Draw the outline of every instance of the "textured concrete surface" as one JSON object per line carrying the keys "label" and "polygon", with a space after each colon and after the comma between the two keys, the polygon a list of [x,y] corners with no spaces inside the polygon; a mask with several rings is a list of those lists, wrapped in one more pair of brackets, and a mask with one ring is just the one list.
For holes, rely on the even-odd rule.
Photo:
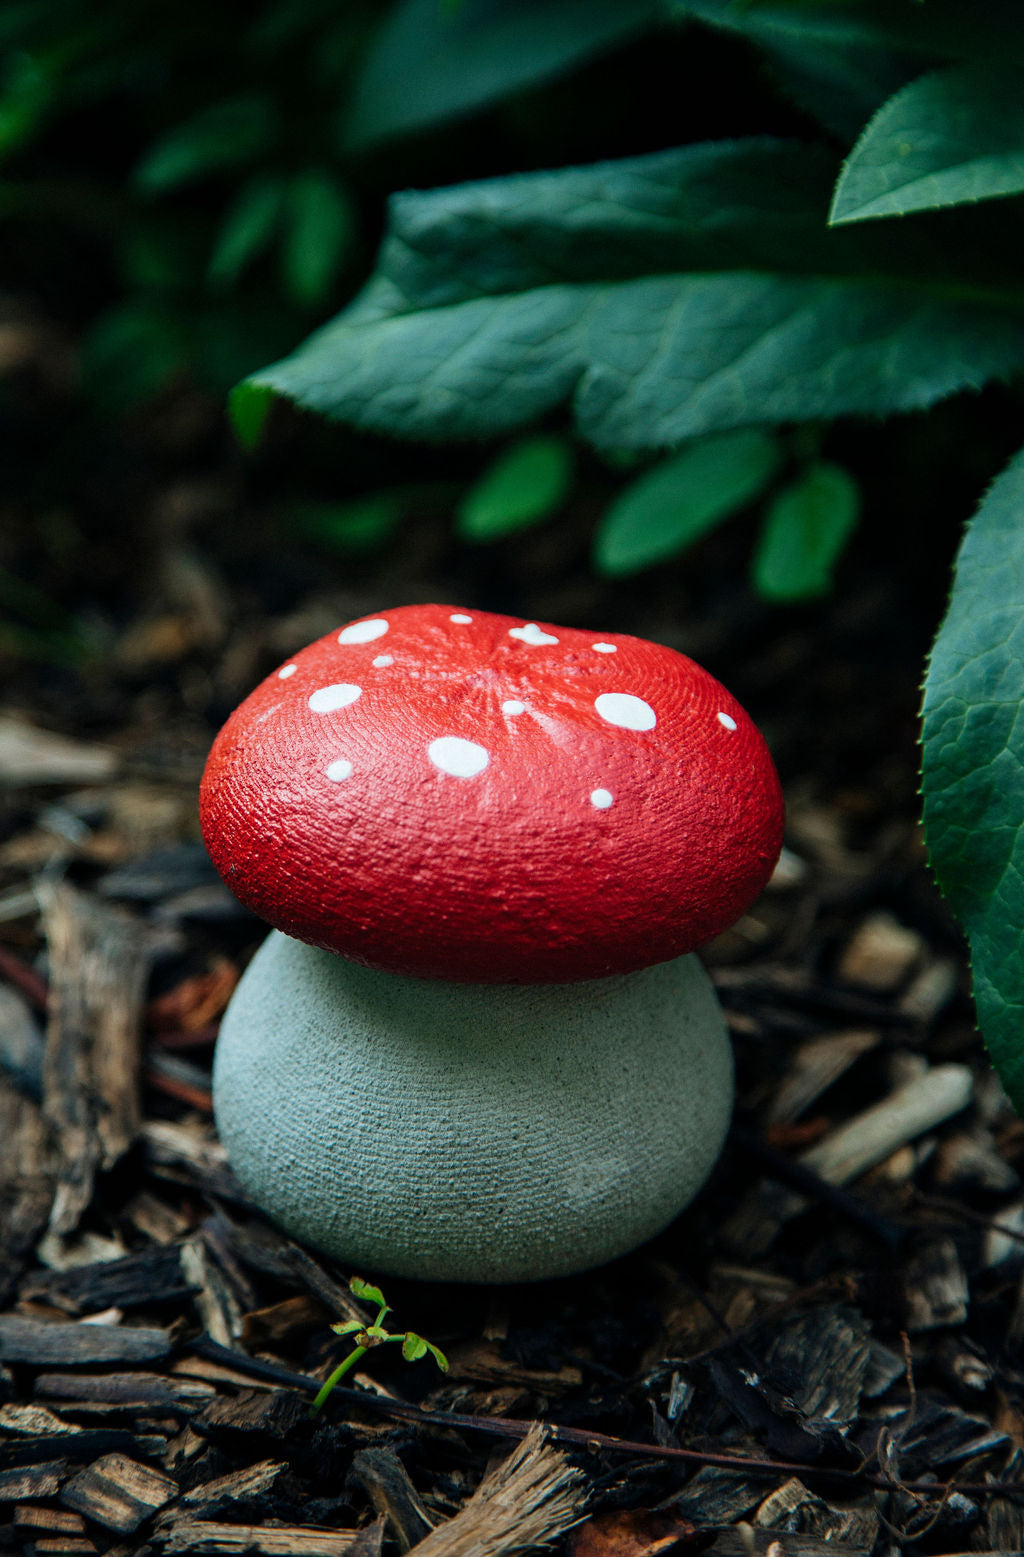
{"label": "textured concrete surface", "polygon": [[699,962],[691,955],[634,974],[580,983],[521,986],[442,983],[374,971],[273,932],[253,961],[230,1004],[217,1045],[214,1080],[216,1120],[234,1169],[257,1203],[291,1232],[354,1268],[436,1280],[511,1281],[554,1277],[605,1262],[657,1233],[695,1196],[720,1151],[733,1103],[731,1050],[717,999]]}

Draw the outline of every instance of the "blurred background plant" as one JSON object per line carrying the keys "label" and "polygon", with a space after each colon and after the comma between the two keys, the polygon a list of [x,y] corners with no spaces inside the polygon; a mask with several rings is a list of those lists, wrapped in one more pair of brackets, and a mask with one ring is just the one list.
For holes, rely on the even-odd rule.
{"label": "blurred background plant", "polygon": [[[700,590],[720,632],[749,650],[767,614],[833,611],[852,578],[898,576],[911,637],[936,625],[962,523],[1020,442],[1024,301],[1018,257],[1024,245],[1024,16],[1014,0],[757,0],[348,0],[273,0],[259,7],[12,0],[0,17],[0,193],[5,229],[0,325],[0,421],[10,453],[0,537],[0,652],[52,686],[113,654],[128,675],[195,656],[185,699],[216,716],[262,662],[207,670],[223,635],[217,580],[230,579],[233,601],[285,612],[324,582],[344,601],[442,588],[487,607],[673,633]],[[1015,751],[1016,734],[991,713],[997,673],[969,689],[969,740],[948,736],[964,693],[947,666],[989,652],[975,609],[939,647],[925,774],[933,855],[972,936],[986,1028],[997,1048],[1012,1042],[1022,1005],[1011,946],[991,923],[1018,924],[1024,904],[1004,897],[1024,808],[1012,784],[990,785],[979,814],[977,774]],[[1018,610],[1016,548],[1003,537],[994,591],[1004,619]],[[221,407],[236,381],[235,424],[252,457],[234,447]],[[964,858],[963,837],[987,840],[982,878]],[[1017,511],[1005,484],[976,523]]]}

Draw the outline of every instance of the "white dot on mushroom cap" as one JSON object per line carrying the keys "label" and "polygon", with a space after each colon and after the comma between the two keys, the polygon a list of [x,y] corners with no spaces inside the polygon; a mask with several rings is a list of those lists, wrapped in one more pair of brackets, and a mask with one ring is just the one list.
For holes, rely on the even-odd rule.
{"label": "white dot on mushroom cap", "polygon": [[606,654],[617,652],[617,645],[604,642],[598,642],[591,645],[596,652]]}
{"label": "white dot on mushroom cap", "polygon": [[609,723],[624,728],[639,731],[653,729],[657,722],[657,717],[653,708],[641,698],[630,694],[620,693],[606,693],[597,697],[594,706],[600,717]]}
{"label": "white dot on mushroom cap", "polygon": [[318,713],[327,713],[347,706],[355,702],[361,695],[362,689],[357,685],[341,683],[320,688],[309,697],[308,703],[311,710]]}
{"label": "white dot on mushroom cap", "polygon": [[288,679],[297,672],[297,665],[293,664],[288,664],[281,668],[278,673],[278,677],[283,680]]}
{"label": "white dot on mushroom cap", "polygon": [[608,809],[613,803],[613,796],[608,790],[600,788],[591,792],[590,796],[590,800],[593,806],[598,809]]}
{"label": "white dot on mushroom cap", "polygon": [[535,623],[529,623],[521,627],[509,628],[509,635],[515,637],[528,644],[535,646],[558,643],[558,637],[546,633]]}
{"label": "white dot on mushroom cap", "polygon": [[472,622],[473,618],[469,615],[462,613],[456,613],[449,616],[449,620],[454,623],[459,624],[468,624]]}
{"label": "white dot on mushroom cap", "polygon": [[384,635],[390,629],[387,621],[383,619],[373,619],[351,624],[342,629],[337,640],[339,644],[359,644],[373,641]]}
{"label": "white dot on mushroom cap", "polygon": [[724,712],[718,712],[717,717],[718,721],[728,730],[733,731],[737,730],[737,721]]}
{"label": "white dot on mushroom cap", "polygon": [[326,769],[327,778],[337,783],[350,777],[353,771],[353,764],[345,759],[336,759]]}
{"label": "white dot on mushroom cap", "polygon": [[394,663],[394,657],[391,655],[378,655],[373,659],[372,664],[376,667],[385,667]]}
{"label": "white dot on mushroom cap", "polygon": [[491,759],[486,749],[477,743],[462,738],[449,736],[436,739],[428,745],[428,755],[432,763],[442,771],[455,777],[472,777],[483,771]]}
{"label": "white dot on mushroom cap", "polygon": [[503,712],[508,715],[517,715],[525,712],[525,705],[521,702],[517,700],[507,700],[502,703],[501,707]]}

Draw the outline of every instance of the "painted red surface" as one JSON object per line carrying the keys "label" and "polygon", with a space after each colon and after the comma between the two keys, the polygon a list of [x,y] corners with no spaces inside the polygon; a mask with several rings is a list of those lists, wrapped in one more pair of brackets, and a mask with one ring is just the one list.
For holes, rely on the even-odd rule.
{"label": "painted red surface", "polygon": [[783,810],[778,780],[764,741],[736,700],[702,668],[673,650],[632,637],[565,629],[448,605],[398,607],[321,638],[263,681],[233,714],[213,745],[201,787],[201,816],[207,847],[224,880],[250,909],[290,935],[381,969],[418,976],[489,982],[569,981],[626,972],[690,951],[737,919],[762,888],[780,852]]}

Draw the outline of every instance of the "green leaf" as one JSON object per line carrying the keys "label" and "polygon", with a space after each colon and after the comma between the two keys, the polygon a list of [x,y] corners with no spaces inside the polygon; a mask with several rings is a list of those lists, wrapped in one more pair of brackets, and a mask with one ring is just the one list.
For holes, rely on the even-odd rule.
{"label": "green leaf", "polygon": [[60,81],[53,55],[17,50],[9,53],[0,88],[0,158],[20,150],[32,140],[44,122],[50,109],[59,93]]}
{"label": "green leaf", "polygon": [[174,127],[151,147],[136,168],[135,181],[146,193],[162,193],[193,181],[243,165],[270,147],[276,135],[276,114],[272,102],[261,94],[231,98],[214,104],[185,122]]}
{"label": "green leaf", "polygon": [[775,440],[760,430],[745,429],[704,439],[655,467],[630,484],[607,509],[594,538],[594,560],[597,571],[608,576],[631,574],[674,555],[759,494],[777,469],[780,454]]}
{"label": "green leaf", "polygon": [[215,286],[227,286],[233,283],[245,267],[269,244],[279,221],[284,191],[283,182],[279,177],[267,175],[253,178],[245,184],[230,207],[221,225],[208,268],[208,279]]}
{"label": "green leaf", "polygon": [[402,1357],[408,1361],[416,1361],[427,1355],[428,1349],[428,1344],[423,1338],[412,1332],[408,1332],[404,1338],[402,1346]]}
{"label": "green leaf", "polygon": [[988,63],[970,65],[925,75],[901,90],[878,111],[853,149],[837,184],[830,221],[839,224],[982,200],[1024,192],[1024,80],[1020,71]]}
{"label": "green leaf", "polygon": [[992,485],[967,531],[957,559],[949,608],[934,645],[925,686],[923,714],[923,785],[925,830],[932,863],[941,888],[966,930],[970,946],[980,1027],[1001,1080],[1018,1112],[1024,1113],[1024,960],[1021,941],[1024,922],[1024,720],[1020,717],[1024,671],[1024,451]]}
{"label": "green leaf", "polygon": [[339,267],[351,244],[356,227],[348,194],[331,174],[323,170],[310,169],[290,181],[287,193],[286,223],[282,243],[282,265],[287,291],[302,306],[315,306],[322,302],[333,286]]}
{"label": "green leaf", "polygon": [[441,1371],[447,1373],[449,1370],[449,1362],[446,1355],[434,1344],[427,1342],[426,1344],[427,1350],[433,1357]]}
{"label": "green leaf", "polygon": [[355,1334],[364,1330],[364,1322],[358,1319],[342,1323],[334,1324],[330,1327],[333,1332],[340,1336]]}
{"label": "green leaf", "polygon": [[456,518],[457,533],[464,539],[476,542],[495,541],[541,522],[560,506],[569,491],[572,478],[572,449],[567,440],[556,436],[538,435],[518,442],[504,449],[460,502]]}
{"label": "green leaf", "polygon": [[920,67],[914,57],[903,52],[889,18],[881,18],[878,6],[867,6],[860,0],[850,4],[808,5],[792,0],[768,4],[736,4],[734,0],[671,0],[670,10],[717,28],[744,35],[762,51],[784,88],[797,102],[844,139],[853,140],[867,118]]}
{"label": "green leaf", "polygon": [[358,428],[422,438],[474,438],[514,431],[568,401],[583,436],[601,448],[654,450],[737,426],[919,409],[955,391],[1009,375],[1024,365],[1024,290],[1015,282],[986,283],[986,265],[1003,266],[1002,254],[983,255],[968,286],[940,266],[961,263],[951,243],[936,244],[926,226],[895,242],[885,229],[825,230],[821,156],[794,144],[755,141],[689,148],[614,164],[513,177],[397,197],[376,275],[353,304],[289,357],[249,381]]}
{"label": "green leaf", "polygon": [[243,448],[252,451],[258,446],[275,397],[272,389],[261,385],[251,380],[245,380],[231,391],[228,403],[229,414],[237,437]]}
{"label": "green leaf", "polygon": [[860,507],[858,487],[844,469],[830,462],[818,461],[808,467],[798,480],[778,494],[769,507],[753,560],[753,582],[758,593],[765,599],[778,602],[791,602],[820,597],[831,589],[833,571],[843,549],[858,520]]}
{"label": "green leaf", "polygon": [[356,79],[344,138],[350,149],[430,127],[486,106],[516,92],[554,78],[650,26],[661,15],[658,0],[498,0],[460,0],[456,6],[439,0],[401,0],[386,16]]}
{"label": "green leaf", "polygon": [[357,1298],[378,1306],[387,1309],[387,1304],[380,1289],[357,1276],[353,1276],[349,1282],[349,1289],[353,1296]]}
{"label": "green leaf", "polygon": [[926,4],[893,4],[891,0],[665,0],[668,13],[680,18],[691,17],[740,34],[768,49],[777,41],[815,42],[822,46],[854,46],[875,49],[900,49],[929,59],[943,57],[1013,59],[1024,63],[1024,20],[1018,0],[987,0],[983,7],[965,5],[962,0],[927,0]]}
{"label": "green leaf", "polygon": [[287,517],[290,523],[301,535],[344,555],[362,555],[373,551],[385,543],[395,532],[405,507],[402,497],[397,492],[377,492],[344,504],[308,502],[292,504],[288,510]]}
{"label": "green leaf", "polygon": [[188,359],[187,343],[175,319],[166,311],[137,302],[127,302],[103,313],[86,336],[82,358],[83,386],[87,397],[108,413],[121,414],[153,398],[185,370]]}

